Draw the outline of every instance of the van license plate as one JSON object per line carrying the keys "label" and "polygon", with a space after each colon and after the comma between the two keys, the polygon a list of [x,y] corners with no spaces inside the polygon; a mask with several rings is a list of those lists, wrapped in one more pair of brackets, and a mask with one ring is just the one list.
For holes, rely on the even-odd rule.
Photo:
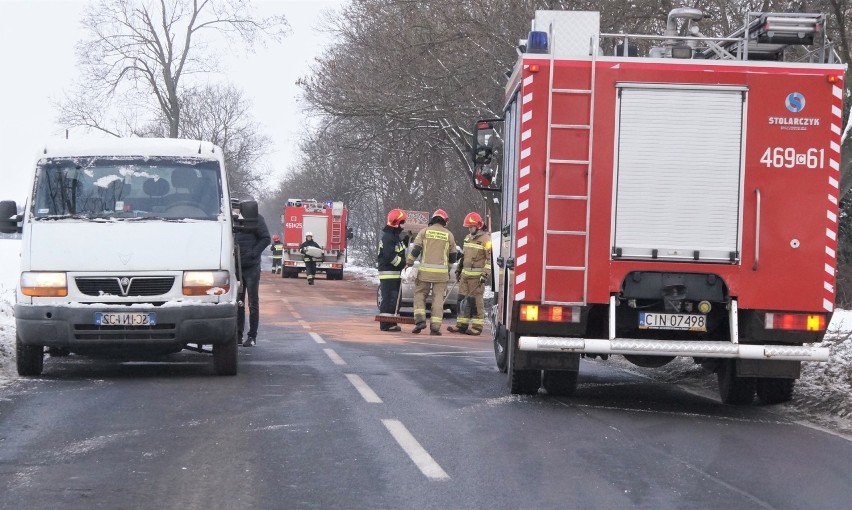
{"label": "van license plate", "polygon": [[646,312],[640,312],[638,321],[639,329],[652,329],[679,330],[707,332],[706,316],[698,314],[673,314]]}
{"label": "van license plate", "polygon": [[99,312],[95,314],[95,324],[98,326],[152,326],[156,325],[156,318],[154,312],[148,313],[113,313]]}

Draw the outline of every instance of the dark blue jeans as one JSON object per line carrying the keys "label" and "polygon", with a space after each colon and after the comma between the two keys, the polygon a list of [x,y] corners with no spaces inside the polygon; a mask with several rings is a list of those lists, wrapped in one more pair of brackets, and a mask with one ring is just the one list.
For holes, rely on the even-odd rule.
{"label": "dark blue jeans", "polygon": [[[238,328],[239,338],[243,340],[243,334],[245,322],[245,306],[248,305],[249,311],[249,326],[248,337],[256,338],[259,322],[259,293],[260,265],[250,267],[242,267],[243,285],[239,300],[243,302],[243,306],[238,306]],[[246,303],[246,294],[248,294],[248,298]]]}

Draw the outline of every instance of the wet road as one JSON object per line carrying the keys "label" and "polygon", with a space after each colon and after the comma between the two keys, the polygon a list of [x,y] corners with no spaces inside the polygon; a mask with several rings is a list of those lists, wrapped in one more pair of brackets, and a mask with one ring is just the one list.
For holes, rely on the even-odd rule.
{"label": "wet road", "polygon": [[162,362],[113,362],[78,357],[46,359],[43,377],[18,380],[0,390],[0,508],[435,508],[848,508],[852,497],[852,443],[849,439],[797,423],[766,407],[723,407],[716,398],[685,391],[674,385],[656,383],[603,362],[583,362],[577,395],[567,398],[510,396],[494,364],[490,339],[447,334],[440,337],[410,334],[410,324],[400,333],[380,333],[375,321],[375,287],[359,280],[327,281],[320,277],[316,286],[266,273],[261,284],[261,328],[257,347],[241,349],[238,377],[214,377],[209,355],[185,351]]}

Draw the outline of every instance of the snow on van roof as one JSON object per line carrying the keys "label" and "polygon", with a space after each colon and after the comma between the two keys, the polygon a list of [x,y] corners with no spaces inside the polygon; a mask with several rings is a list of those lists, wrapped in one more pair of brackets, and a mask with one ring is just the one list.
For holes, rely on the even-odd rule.
{"label": "snow on van roof", "polygon": [[71,157],[98,156],[187,157],[209,159],[221,159],[223,150],[210,142],[194,140],[166,138],[83,138],[81,139],[62,139],[52,140],[45,144],[37,157]]}

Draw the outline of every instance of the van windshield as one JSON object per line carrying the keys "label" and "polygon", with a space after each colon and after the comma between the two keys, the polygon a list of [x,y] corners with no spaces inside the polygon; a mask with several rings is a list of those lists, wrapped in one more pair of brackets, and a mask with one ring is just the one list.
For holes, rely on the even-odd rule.
{"label": "van windshield", "polygon": [[32,213],[35,218],[61,219],[67,217],[108,218],[216,219],[221,211],[222,186],[219,165],[217,161],[152,157],[140,158],[61,158],[43,159],[38,163]]}

